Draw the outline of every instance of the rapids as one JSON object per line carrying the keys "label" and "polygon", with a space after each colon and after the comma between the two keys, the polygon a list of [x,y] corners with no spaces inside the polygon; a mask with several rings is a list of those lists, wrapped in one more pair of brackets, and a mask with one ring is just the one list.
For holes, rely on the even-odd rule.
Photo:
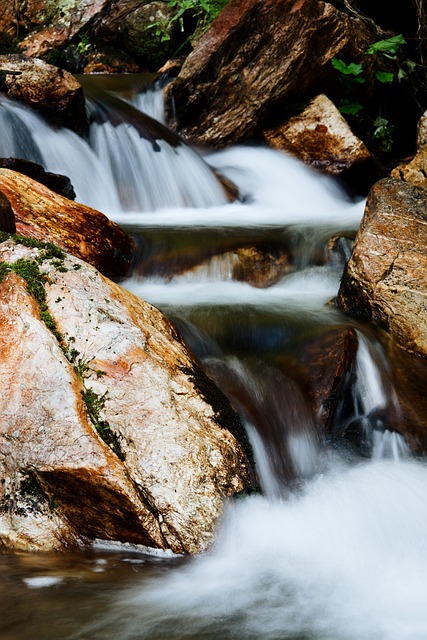
{"label": "rapids", "polygon": [[[427,523],[427,469],[424,462],[413,460],[402,437],[369,418],[391,406],[398,421],[400,409],[383,349],[373,336],[327,304],[337,292],[343,266],[319,258],[329,237],[354,235],[363,213],[364,201],[353,201],[338,184],[278,152],[261,147],[244,146],[202,156],[183,144],[176,147],[163,140],[156,149],[127,122],[116,125],[94,119],[88,141],[67,130],[54,130],[27,108],[0,97],[0,156],[22,156],[70,177],[80,201],[97,208],[124,226],[137,240],[138,250],[134,273],[123,285],[161,309],[174,320],[183,337],[224,392],[234,396],[253,447],[262,493],[228,503],[212,550],[192,560],[147,552],[125,545],[104,545],[63,556],[3,553],[0,557],[0,635],[3,640],[57,639],[102,640],[221,639],[320,640],[424,640],[427,636],[427,546],[424,540]],[[355,325],[359,338],[352,414],[342,419],[362,424],[366,448],[363,455],[349,447],[324,442],[314,428],[315,419],[291,369],[278,365],[283,354],[294,354],[297,345],[323,328]],[[233,248],[250,244],[291,249],[296,269],[264,289],[235,279]],[[228,204],[209,166],[234,182],[239,187],[240,201]],[[132,105],[160,118],[159,93],[133,97]]]}

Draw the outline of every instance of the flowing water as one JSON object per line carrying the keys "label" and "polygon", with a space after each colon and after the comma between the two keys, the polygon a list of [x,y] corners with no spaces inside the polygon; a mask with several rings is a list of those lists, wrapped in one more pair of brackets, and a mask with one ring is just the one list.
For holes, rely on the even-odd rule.
{"label": "flowing water", "polygon": [[[283,640],[424,640],[427,636],[427,546],[424,541],[427,522],[427,467],[411,456],[403,439],[396,431],[401,411],[386,357],[379,342],[328,304],[337,292],[343,265],[365,204],[353,201],[334,181],[314,173],[294,160],[264,147],[244,146],[201,157],[184,145],[144,139],[133,124],[96,117],[97,103],[91,105],[94,120],[88,142],[67,130],[55,131],[22,106],[0,98],[0,156],[20,156],[43,163],[46,169],[70,176],[79,200],[103,211],[134,235],[139,247],[133,275],[123,285],[169,314],[203,366],[238,408],[252,443],[262,494],[229,501],[212,550],[193,560],[163,554],[149,555],[129,546],[99,545],[89,550],[62,555],[4,554],[0,556],[0,637],[4,640],[40,640],[70,638],[82,640],[250,639]],[[299,363],[306,344],[336,329],[353,326],[357,329],[358,350],[345,410],[339,411],[326,442],[299,376]],[[264,256],[254,270],[265,274],[264,282],[241,276],[240,251],[255,248]],[[158,93],[126,97],[134,109],[144,109],[153,117],[161,118]],[[239,186],[239,202],[228,203],[208,165]],[[328,254],[325,248],[331,237],[340,237],[339,250]],[[344,435],[357,431],[358,445]]]}

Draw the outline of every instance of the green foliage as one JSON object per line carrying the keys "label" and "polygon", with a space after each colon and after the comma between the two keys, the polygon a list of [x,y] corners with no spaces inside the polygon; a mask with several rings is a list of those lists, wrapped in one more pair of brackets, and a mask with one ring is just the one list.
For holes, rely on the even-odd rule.
{"label": "green foliage", "polygon": [[382,83],[391,83],[393,82],[395,78],[395,74],[389,72],[377,71],[375,75],[378,81]]}
{"label": "green foliage", "polygon": [[[157,21],[150,25],[149,29],[153,28],[157,37],[163,42],[170,40],[171,36],[171,31],[176,23],[178,24],[181,32],[185,31],[184,19],[188,16],[197,22],[194,33],[199,34],[203,33],[217,17],[224,7],[228,4],[229,0],[168,0],[167,5],[175,11],[170,18],[162,21]],[[178,51],[188,42],[188,38],[184,40]]]}
{"label": "green foliage", "polygon": [[[398,61],[402,46],[406,44],[404,37],[400,34],[371,44],[365,51],[365,55],[378,55],[380,63],[382,58],[386,58],[388,66],[392,61],[397,68],[397,71],[386,71],[379,69],[375,71],[375,79],[382,85],[390,85],[396,82],[406,81],[416,66],[415,62],[408,60]],[[334,57],[330,63],[338,71],[342,91],[342,95],[339,105],[339,110],[346,115],[366,118],[365,107],[358,99],[358,86],[366,81],[363,75],[363,63],[347,63]],[[393,145],[393,133],[396,127],[383,116],[379,116],[375,119],[371,119],[372,137],[378,142],[380,150],[386,153],[390,153]]]}
{"label": "green foliage", "polygon": [[101,438],[106,442],[122,462],[125,457],[121,449],[119,438],[113,433],[107,421],[102,420],[100,415],[105,405],[106,400],[108,396],[108,391],[101,395],[100,395],[93,391],[93,389],[84,387],[82,392],[82,397],[85,404],[88,416]]}
{"label": "green foliage", "polygon": [[387,153],[391,151],[393,143],[393,131],[395,130],[395,126],[390,123],[387,119],[380,116],[378,116],[373,124],[373,137],[379,141],[381,150]]}
{"label": "green foliage", "polygon": [[333,67],[342,74],[352,76],[360,76],[363,70],[362,64],[351,63],[347,65],[345,62],[337,58],[333,58],[331,62]]}
{"label": "green foliage", "polygon": [[400,35],[393,36],[387,39],[378,41],[370,45],[364,54],[371,55],[378,53],[382,53],[388,57],[390,56],[394,57],[398,52],[402,46],[406,44],[406,41],[401,33]]}

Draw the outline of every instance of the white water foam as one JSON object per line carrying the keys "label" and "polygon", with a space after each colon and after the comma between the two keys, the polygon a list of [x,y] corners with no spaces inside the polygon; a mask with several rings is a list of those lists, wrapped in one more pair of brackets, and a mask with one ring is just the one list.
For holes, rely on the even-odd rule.
{"label": "white water foam", "polygon": [[100,626],[114,631],[116,640],[135,638],[210,638],[282,640],[288,639],[347,640],[424,640],[427,636],[427,548],[424,541],[427,522],[427,467],[416,463],[371,462],[352,468],[333,468],[306,487],[304,494],[284,502],[271,503],[260,497],[248,499],[229,507],[218,541],[212,551],[183,568],[172,571],[162,578],[146,582],[121,598],[115,616],[107,617]]}

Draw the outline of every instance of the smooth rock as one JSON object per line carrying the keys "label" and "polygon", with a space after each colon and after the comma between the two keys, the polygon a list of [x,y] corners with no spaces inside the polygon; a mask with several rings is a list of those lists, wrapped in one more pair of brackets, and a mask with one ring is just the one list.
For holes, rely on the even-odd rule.
{"label": "smooth rock", "polygon": [[354,248],[341,282],[337,303],[345,311],[356,317],[371,318],[387,329],[394,340],[409,351],[423,356],[427,355],[427,316],[425,312],[427,304],[427,254],[425,249],[427,245],[427,194],[425,190],[402,181],[393,179],[385,179],[375,184],[369,195],[364,216],[356,237]]}
{"label": "smooth rock", "polygon": [[[177,337],[173,326],[160,312],[108,280],[90,266],[73,257],[66,257],[60,269],[54,260],[45,259],[39,268],[47,276],[44,285],[48,309],[62,337],[62,349],[54,336],[40,320],[37,306],[25,289],[23,281],[13,274],[6,276],[0,288],[3,297],[0,309],[6,331],[0,332],[0,373],[7,389],[1,400],[4,464],[15,464],[12,470],[19,479],[26,472],[38,481],[45,502],[52,503],[71,529],[70,536],[126,541],[191,553],[203,550],[211,543],[214,527],[222,512],[224,499],[249,487],[249,464],[240,441],[241,426],[226,399],[201,371],[186,348]],[[40,251],[7,241],[0,245],[0,258],[8,263],[40,256]],[[99,433],[114,435],[115,444],[109,447]],[[58,532],[56,546],[63,546]]]}
{"label": "smooth rock", "polygon": [[24,236],[54,243],[71,253],[90,263],[110,278],[119,279],[128,275],[131,265],[134,248],[133,240],[115,223],[111,221],[103,214],[91,208],[67,199],[28,177],[14,171],[0,168],[0,189],[8,199],[14,212],[17,233]]}

